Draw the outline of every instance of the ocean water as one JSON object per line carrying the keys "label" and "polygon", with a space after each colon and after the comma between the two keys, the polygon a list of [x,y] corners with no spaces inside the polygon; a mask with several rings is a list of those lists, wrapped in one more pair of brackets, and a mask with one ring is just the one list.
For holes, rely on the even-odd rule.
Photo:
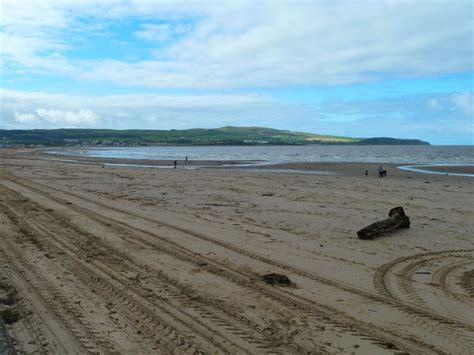
{"label": "ocean water", "polygon": [[224,160],[255,161],[269,163],[304,162],[354,162],[439,165],[474,165],[474,146],[387,146],[381,145],[373,146],[329,145],[310,145],[306,146],[164,146],[144,147],[68,148],[61,150],[50,151],[55,153],[70,156],[79,156],[112,158],[159,160],[183,160],[187,155],[190,160]]}

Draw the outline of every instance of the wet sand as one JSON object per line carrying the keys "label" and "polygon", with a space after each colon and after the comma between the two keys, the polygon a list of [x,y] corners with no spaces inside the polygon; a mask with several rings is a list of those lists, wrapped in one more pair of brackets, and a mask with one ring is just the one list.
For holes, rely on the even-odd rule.
{"label": "wet sand", "polygon": [[448,174],[454,173],[457,174],[470,174],[474,175],[474,166],[465,166],[461,165],[457,166],[454,165],[450,166],[424,166],[424,169],[432,171],[445,173]]}
{"label": "wet sand", "polygon": [[[348,353],[468,353],[474,344],[474,256],[472,239],[474,178],[423,174],[396,169],[395,165],[382,164],[388,172],[387,178],[377,178],[378,164],[340,163],[307,163],[257,167],[188,169],[179,163],[178,169],[154,169],[107,166],[93,158],[82,164],[48,160],[40,151],[0,149],[0,300],[11,297],[13,305],[0,302],[0,310],[14,306],[23,318],[7,327],[17,348],[24,352],[73,353],[116,351],[120,353]],[[355,232],[371,223],[387,217],[390,208],[402,205],[412,221],[411,227],[374,240],[359,240]],[[293,283],[290,287],[266,285],[261,276],[273,272],[287,275]],[[325,175],[306,174],[310,172],[329,172]]]}

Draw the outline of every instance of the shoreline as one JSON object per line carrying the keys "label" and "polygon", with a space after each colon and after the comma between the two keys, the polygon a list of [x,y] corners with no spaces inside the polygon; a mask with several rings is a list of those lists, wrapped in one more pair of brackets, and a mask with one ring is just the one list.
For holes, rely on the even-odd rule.
{"label": "shoreline", "polygon": [[[412,172],[424,175],[429,174],[474,178],[474,165],[446,164],[436,164],[388,163],[378,162],[374,163],[364,162],[295,162],[291,163],[287,162],[275,162],[260,160],[192,160],[186,161],[182,159],[177,159],[178,164],[178,168],[191,170],[200,169],[213,169],[248,170],[265,172],[284,173],[296,173],[320,175],[348,175],[353,176],[360,175],[368,170],[370,175],[377,170],[380,165],[387,167],[394,172],[395,170]],[[109,158],[76,155],[56,154],[43,150],[38,150],[39,153],[38,158],[48,160],[79,164],[91,164],[120,167],[147,168],[169,169],[174,167],[173,159],[159,159],[155,160],[149,159]]]}
{"label": "shoreline", "polygon": [[474,165],[458,165],[444,164],[446,165],[438,164],[434,164],[430,165],[426,164],[419,164],[415,165],[405,165],[397,167],[402,170],[431,174],[457,176],[474,177]]}

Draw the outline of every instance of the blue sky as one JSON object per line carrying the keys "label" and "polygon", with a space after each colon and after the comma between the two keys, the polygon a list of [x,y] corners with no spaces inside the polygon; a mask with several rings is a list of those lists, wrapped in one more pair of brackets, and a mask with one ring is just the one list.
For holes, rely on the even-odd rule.
{"label": "blue sky", "polygon": [[65,0],[2,0],[0,6],[0,129],[84,127],[170,129],[177,128],[236,126],[263,126],[316,133],[360,137],[387,136],[403,138],[419,138],[435,144],[473,144],[474,98],[473,2],[469,0],[459,1],[354,0],[350,1],[228,1],[188,2],[140,0],[69,1]]}

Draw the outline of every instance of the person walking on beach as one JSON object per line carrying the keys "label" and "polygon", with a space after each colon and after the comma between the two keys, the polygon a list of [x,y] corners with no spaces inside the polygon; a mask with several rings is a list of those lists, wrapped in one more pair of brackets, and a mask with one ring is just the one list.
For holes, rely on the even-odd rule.
{"label": "person walking on beach", "polygon": [[379,174],[379,177],[386,177],[387,173],[386,170],[383,169],[381,165],[380,165],[378,170]]}
{"label": "person walking on beach", "polygon": [[174,163],[174,167],[176,170],[177,166],[177,160],[175,160]]}

